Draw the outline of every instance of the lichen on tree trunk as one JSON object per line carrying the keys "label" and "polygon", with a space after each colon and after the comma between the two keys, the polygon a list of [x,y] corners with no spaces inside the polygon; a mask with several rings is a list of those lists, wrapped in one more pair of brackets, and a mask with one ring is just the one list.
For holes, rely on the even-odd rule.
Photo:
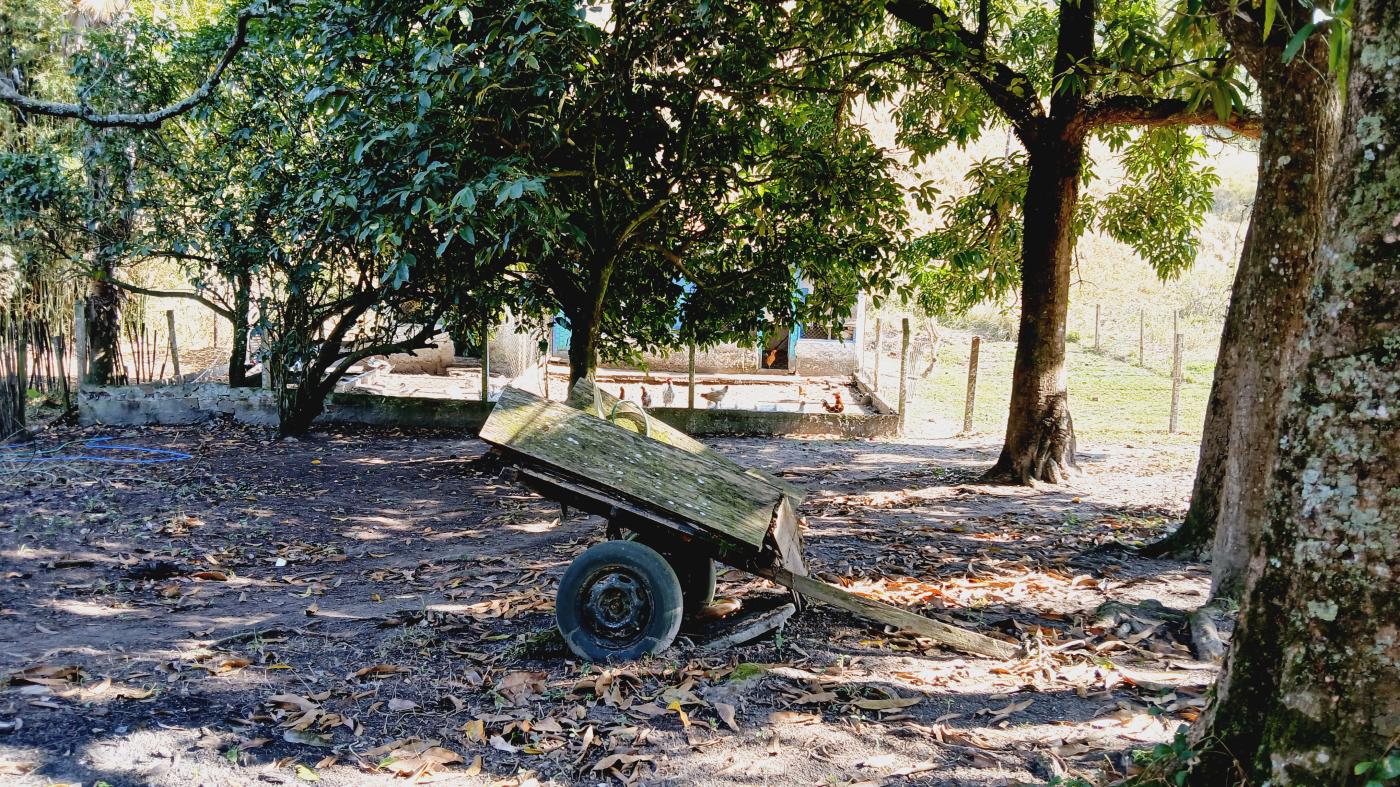
{"label": "lichen on tree trunk", "polygon": [[1365,1],[1356,5],[1346,117],[1318,273],[1299,346],[1301,365],[1284,404],[1278,455],[1269,484],[1268,527],[1251,558],[1240,620],[1215,701],[1195,733],[1201,746],[1188,783],[1361,784],[1356,765],[1381,759],[1400,738],[1400,548],[1400,156],[1400,84],[1393,64],[1400,61],[1400,5]]}
{"label": "lichen on tree trunk", "polygon": [[1076,467],[1074,432],[1068,402],[1065,344],[1068,304],[1075,237],[1074,213],[1078,202],[1084,154],[1083,137],[1064,134],[1031,151],[1024,213],[1021,312],[1007,429],[1004,444],[996,465],[986,474],[986,480],[1010,483],[1060,482]]}

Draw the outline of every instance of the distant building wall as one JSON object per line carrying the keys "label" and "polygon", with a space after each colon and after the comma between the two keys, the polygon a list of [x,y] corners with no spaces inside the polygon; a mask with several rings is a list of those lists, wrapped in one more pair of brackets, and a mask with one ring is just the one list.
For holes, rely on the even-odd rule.
{"label": "distant building wall", "polygon": [[854,374],[858,371],[859,359],[857,349],[859,345],[855,340],[844,341],[830,340],[800,339],[796,342],[795,353],[795,373],[806,376],[841,376]]}
{"label": "distant building wall", "polygon": [[[757,372],[760,367],[760,354],[758,349],[730,344],[725,344],[709,348],[696,350],[696,372],[702,374],[731,373],[748,373]],[[686,348],[669,352],[642,354],[643,365],[650,371],[687,373],[690,353]]]}
{"label": "distant building wall", "polygon": [[410,352],[394,353],[383,357],[395,373],[443,375],[455,356],[454,342],[445,332],[432,338],[433,345],[428,348],[415,350]]}
{"label": "distant building wall", "polygon": [[541,334],[532,330],[513,317],[509,317],[494,329],[488,343],[491,373],[511,377],[515,377],[537,367],[543,357]]}

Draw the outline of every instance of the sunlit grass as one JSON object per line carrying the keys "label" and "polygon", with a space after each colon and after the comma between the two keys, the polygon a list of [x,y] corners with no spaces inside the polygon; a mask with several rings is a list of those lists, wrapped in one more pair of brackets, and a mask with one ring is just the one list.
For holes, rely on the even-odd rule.
{"label": "sunlit grass", "polygon": [[[1149,443],[1193,444],[1200,439],[1214,363],[1200,361],[1192,363],[1181,388],[1179,434],[1167,434],[1172,389],[1169,369],[1146,369],[1073,343],[1068,346],[1070,406],[1080,443],[1140,444]],[[962,425],[970,336],[951,336],[945,341],[933,373],[915,386],[916,400],[911,410],[912,424],[932,422],[925,428],[934,432],[959,431]],[[1009,403],[1015,343],[983,341],[981,348],[973,427],[977,434],[999,436],[1004,432]]]}

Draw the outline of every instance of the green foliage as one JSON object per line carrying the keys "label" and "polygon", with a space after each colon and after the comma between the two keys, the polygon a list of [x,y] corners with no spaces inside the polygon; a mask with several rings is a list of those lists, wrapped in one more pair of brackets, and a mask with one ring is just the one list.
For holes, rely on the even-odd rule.
{"label": "green foliage", "polygon": [[911,273],[910,285],[922,309],[935,316],[965,313],[983,301],[999,301],[1013,293],[1020,281],[1019,269],[1022,235],[1022,206],[1025,198],[1028,172],[1024,153],[978,161],[965,175],[971,189],[965,196],[945,201],[940,208],[942,228],[912,240],[902,253],[902,263]]}
{"label": "green foliage", "polygon": [[1142,132],[1121,145],[1120,159],[1125,176],[1121,185],[1095,205],[1086,200],[1080,204],[1089,215],[1096,215],[1099,230],[1128,245],[1165,280],[1177,277],[1194,263],[1199,247],[1198,232],[1214,202],[1213,191],[1221,180],[1203,161],[1206,155],[1204,140],[1184,127],[1165,127]]}
{"label": "green foliage", "polygon": [[[1215,174],[1203,164],[1203,141],[1189,126],[1207,112],[1221,123],[1248,109],[1249,82],[1208,13],[1193,2],[1169,15],[1153,0],[1129,0],[1098,4],[1090,57],[1062,62],[1061,26],[1077,22],[1059,18],[1065,7],[992,1],[985,21],[975,18],[975,3],[947,17],[936,11],[930,30],[902,23],[882,45],[888,50],[913,49],[918,57],[892,60],[883,73],[898,86],[898,141],[911,150],[915,165],[951,145],[966,146],[987,130],[1010,126],[1027,150],[1049,139],[1105,140],[1127,175],[1122,187],[1097,203],[1082,199],[1075,215],[1075,235],[1094,227],[1133,247],[1165,278],[1176,276],[1193,262],[1199,246],[1196,235],[1210,206]],[[945,198],[937,210],[941,227],[910,243],[901,258],[920,306],[934,315],[961,314],[984,300],[1004,302],[1020,285],[1020,224],[1028,170],[1035,157],[1018,153],[977,163],[966,176],[973,193]],[[1095,114],[1115,102],[1124,107],[1167,106],[1183,119],[1165,123],[1156,117],[1146,129],[1133,129],[1148,117],[1131,112]],[[1096,162],[1086,160],[1084,178],[1092,178]]]}
{"label": "green foliage", "polygon": [[1385,787],[1400,780],[1400,751],[1393,751],[1374,761],[1365,761],[1357,763],[1353,769],[1354,775],[1366,778],[1365,787]]}
{"label": "green foliage", "polygon": [[[525,27],[551,30],[550,50],[535,59],[557,70],[567,90],[547,89],[550,101],[538,110],[526,109],[534,94],[496,90],[483,95],[476,112],[488,118],[521,118],[502,125],[522,178],[495,196],[497,206],[524,198],[536,215],[526,231],[513,237],[522,258],[529,314],[560,309],[586,355],[594,341],[603,356],[622,357],[686,342],[750,341],[767,322],[838,321],[848,315],[856,289],[882,285],[904,220],[902,193],[889,177],[892,164],[861,127],[848,123],[845,93],[775,90],[774,84],[829,75],[830,63],[799,74],[777,54],[803,43],[811,28],[779,6],[735,2],[702,4],[673,1],[612,7],[617,17],[560,14],[558,5],[540,4]],[[813,282],[811,298],[793,298],[799,278]]]}

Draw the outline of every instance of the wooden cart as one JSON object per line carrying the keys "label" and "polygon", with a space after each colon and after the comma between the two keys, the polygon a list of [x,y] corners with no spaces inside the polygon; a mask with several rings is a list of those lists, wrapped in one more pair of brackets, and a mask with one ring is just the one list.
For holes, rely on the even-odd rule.
{"label": "wooden cart", "polygon": [[789,482],[738,463],[649,416],[637,406],[615,399],[586,379],[573,388],[568,403],[548,401],[523,390],[507,386],[480,432],[481,438],[496,447],[514,467],[517,480],[548,499],[606,518],[610,539],[585,551],[571,564],[559,586],[555,614],[565,640],[578,656],[594,660],[624,660],[663,650],[673,641],[684,615],[711,602],[714,588],[714,560],[766,578],[792,590],[796,599],[828,604],[973,654],[1008,659],[1019,650],[1013,644],[933,620],[881,602],[858,596],[807,575],[797,512],[805,492]]}

